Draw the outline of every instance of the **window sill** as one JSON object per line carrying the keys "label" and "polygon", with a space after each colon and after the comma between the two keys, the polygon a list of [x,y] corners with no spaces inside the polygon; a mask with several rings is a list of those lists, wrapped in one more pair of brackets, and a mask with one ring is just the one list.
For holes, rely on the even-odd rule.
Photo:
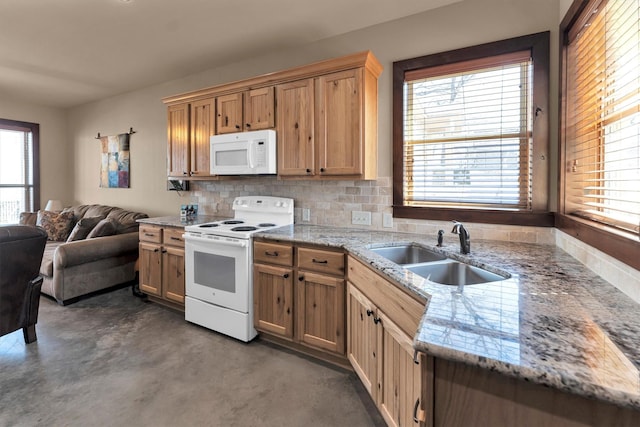
{"label": "window sill", "polygon": [[488,210],[436,208],[399,206],[393,206],[393,216],[399,218],[411,218],[411,219],[448,221],[455,220],[465,222],[470,222],[492,224],[514,225],[527,226],[550,227],[555,225],[553,212],[541,212],[537,213],[510,211]]}
{"label": "window sill", "polygon": [[637,270],[640,270],[640,260],[637,255],[640,249],[640,238],[634,234],[621,231],[599,224],[586,220],[561,214],[556,214],[556,227],[565,233],[587,244],[628,265]]}

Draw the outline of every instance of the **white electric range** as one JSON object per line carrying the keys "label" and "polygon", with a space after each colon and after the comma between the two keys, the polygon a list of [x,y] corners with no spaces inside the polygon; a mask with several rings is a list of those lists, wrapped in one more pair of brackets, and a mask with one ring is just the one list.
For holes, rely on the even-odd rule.
{"label": "white electric range", "polygon": [[233,201],[234,218],[185,227],[185,319],[191,322],[246,342],[258,335],[253,325],[252,234],[293,223],[294,199],[266,196],[240,196]]}

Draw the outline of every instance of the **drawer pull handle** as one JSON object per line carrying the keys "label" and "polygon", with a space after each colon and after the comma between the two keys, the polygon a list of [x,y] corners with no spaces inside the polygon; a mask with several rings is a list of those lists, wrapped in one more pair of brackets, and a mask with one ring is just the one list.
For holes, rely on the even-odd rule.
{"label": "drawer pull handle", "polygon": [[313,258],[312,261],[313,263],[320,264],[328,264],[328,261],[326,260],[320,260]]}
{"label": "drawer pull handle", "polygon": [[150,237],[155,237],[155,234],[151,233],[144,233],[145,236]]}
{"label": "drawer pull handle", "polygon": [[413,419],[414,423],[419,423],[420,421],[418,418],[418,410],[420,403],[420,399],[418,398],[415,403],[414,408],[413,415]]}
{"label": "drawer pull handle", "polygon": [[279,256],[279,253],[277,251],[271,252],[269,251],[265,251],[265,255],[268,256],[275,257]]}
{"label": "drawer pull handle", "polygon": [[172,236],[170,238],[171,240],[180,241],[181,241],[181,238],[176,237]]}
{"label": "drawer pull handle", "polygon": [[414,349],[414,351],[413,360],[416,365],[419,365],[420,363],[418,357],[418,350]]}

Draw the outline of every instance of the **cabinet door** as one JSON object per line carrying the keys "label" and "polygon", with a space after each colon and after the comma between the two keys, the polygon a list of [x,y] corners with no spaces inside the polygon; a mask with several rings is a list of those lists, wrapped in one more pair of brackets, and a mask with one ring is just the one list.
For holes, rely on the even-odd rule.
{"label": "cabinet door", "polygon": [[362,132],[363,119],[362,78],[362,69],[356,69],[329,74],[318,78],[318,92],[317,151],[319,170],[320,175],[361,175],[363,171],[362,153],[363,149]]}
{"label": "cabinet door", "polygon": [[214,113],[215,107],[214,99],[207,99],[191,103],[191,156],[190,161],[191,167],[190,172],[190,176],[210,176],[210,136],[214,135],[215,119]]}
{"label": "cabinet door", "polygon": [[275,108],[274,87],[267,87],[258,89],[250,90],[245,93],[244,108],[245,130],[257,130],[274,128],[275,122],[274,112]]}
{"label": "cabinet door", "polygon": [[184,304],[185,287],[184,262],[184,249],[168,246],[163,248],[162,253],[162,278],[163,284],[162,291],[162,295],[165,299]]}
{"label": "cabinet door", "polygon": [[190,169],[189,124],[189,104],[185,104],[173,105],[168,107],[168,153],[167,158],[168,176],[173,177],[183,177],[188,176]]}
{"label": "cabinet door", "polygon": [[379,365],[378,384],[379,389],[378,406],[383,417],[389,426],[395,426],[399,427],[415,425],[414,420],[414,409],[417,416],[423,415],[419,408],[415,408],[416,403],[420,406],[420,399],[422,392],[421,369],[420,365],[414,362],[414,352],[411,338],[406,334],[382,312],[378,311],[378,315],[380,330],[378,346],[381,358]]}
{"label": "cabinet door", "polygon": [[372,321],[376,316],[376,309],[372,302],[368,299],[352,284],[348,281],[347,310],[347,356],[356,373],[375,402],[377,398],[377,366],[378,362],[377,335],[377,325]]}
{"label": "cabinet door", "polygon": [[277,107],[277,140],[278,174],[282,176],[305,176],[314,174],[314,82],[312,78],[291,83],[278,85],[276,89]]}
{"label": "cabinet door", "polygon": [[278,267],[259,264],[254,264],[254,325],[256,329],[278,335],[289,340],[293,340],[293,273],[291,268]]}
{"label": "cabinet door", "polygon": [[148,294],[158,296],[162,296],[162,262],[161,245],[143,242],[139,242],[139,286],[140,290]]}
{"label": "cabinet door", "polygon": [[345,308],[345,295],[344,279],[332,277],[304,271],[298,273],[298,284],[296,288],[296,310],[297,314],[296,335],[299,341],[315,347],[343,355],[345,354],[345,322],[344,318]]}
{"label": "cabinet door", "polygon": [[217,118],[216,122],[217,134],[221,134],[233,132],[240,132],[243,128],[242,124],[243,120],[243,93],[236,93],[218,97],[216,100]]}

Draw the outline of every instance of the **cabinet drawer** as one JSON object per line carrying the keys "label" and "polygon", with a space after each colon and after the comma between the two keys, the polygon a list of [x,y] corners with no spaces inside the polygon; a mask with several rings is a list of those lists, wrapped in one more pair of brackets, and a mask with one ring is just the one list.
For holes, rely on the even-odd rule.
{"label": "cabinet drawer", "polygon": [[271,243],[261,242],[254,242],[254,262],[266,263],[287,266],[293,266],[293,250],[291,245]]}
{"label": "cabinet drawer", "polygon": [[139,240],[147,242],[160,243],[162,242],[162,228],[155,226],[141,224],[139,228]]}
{"label": "cabinet drawer", "polygon": [[409,295],[399,287],[390,282],[353,257],[348,256],[348,280],[381,310],[408,335],[412,337],[415,335],[422,316],[425,310],[426,300],[419,301],[417,296],[415,297]]}
{"label": "cabinet drawer", "polygon": [[184,241],[183,237],[184,231],[182,228],[164,228],[163,244],[167,245],[179,247],[184,247]]}
{"label": "cabinet drawer", "polygon": [[308,270],[331,274],[335,275],[344,276],[345,270],[345,266],[344,253],[340,252],[319,250],[318,249],[302,248],[297,248],[297,264],[298,268]]}

